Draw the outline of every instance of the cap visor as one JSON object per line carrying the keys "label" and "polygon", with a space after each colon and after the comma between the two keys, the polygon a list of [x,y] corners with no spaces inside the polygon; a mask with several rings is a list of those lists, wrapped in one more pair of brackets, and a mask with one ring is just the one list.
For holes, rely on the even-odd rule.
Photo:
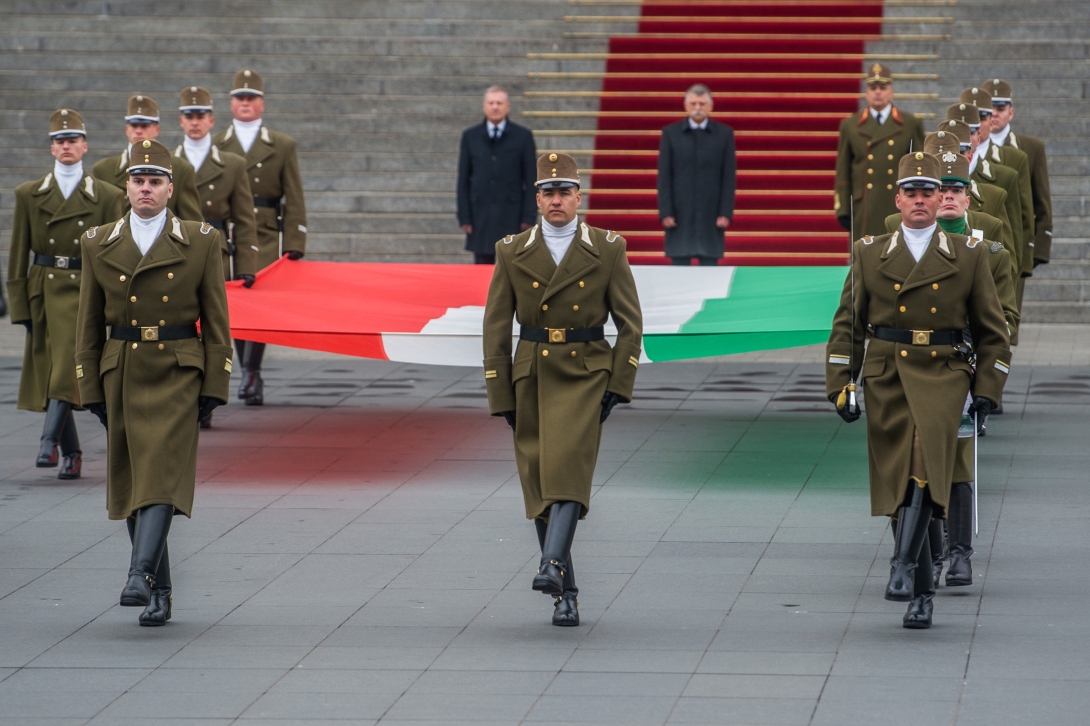
{"label": "cap visor", "polygon": [[232,96],[247,95],[258,96],[262,96],[264,95],[263,91],[252,89],[233,89],[230,94]]}
{"label": "cap visor", "polygon": [[160,123],[160,117],[154,117],[138,115],[132,116],[126,116],[124,120],[128,123],[143,123],[141,124]]}
{"label": "cap visor", "polygon": [[140,166],[131,166],[127,169],[127,173],[131,176],[138,175],[161,175],[172,176],[172,172],[171,169],[153,165],[142,165]]}
{"label": "cap visor", "polygon": [[1008,98],[992,97],[992,105],[1008,105],[1012,103],[1012,98]]}
{"label": "cap visor", "polygon": [[61,130],[63,131],[52,132],[49,134],[51,139],[61,140],[82,137],[86,138],[86,132],[75,130]]}
{"label": "cap visor", "polygon": [[555,189],[579,187],[579,183],[578,180],[568,179],[561,179],[549,179],[536,182],[536,187],[543,189]]}
{"label": "cap visor", "polygon": [[211,106],[182,106],[184,107],[179,107],[179,111],[184,114],[189,113],[196,113],[200,112],[205,113],[213,111]]}
{"label": "cap visor", "polygon": [[970,185],[969,180],[956,177],[942,177],[941,182],[942,186],[961,187],[966,187]]}
{"label": "cap visor", "polygon": [[904,179],[898,180],[898,187],[906,189],[936,189],[941,185],[938,179],[926,177],[911,177]]}

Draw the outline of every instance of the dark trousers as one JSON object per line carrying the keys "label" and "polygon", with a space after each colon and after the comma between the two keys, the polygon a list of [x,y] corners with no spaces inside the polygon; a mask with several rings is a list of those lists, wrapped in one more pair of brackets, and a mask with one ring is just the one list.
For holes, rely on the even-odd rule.
{"label": "dark trousers", "polygon": [[[719,258],[715,257],[695,256],[699,266],[717,266]],[[672,265],[675,266],[690,266],[692,257],[671,257]]]}
{"label": "dark trousers", "polygon": [[490,254],[478,253],[474,252],[474,264],[486,264],[495,265],[495,253]]}

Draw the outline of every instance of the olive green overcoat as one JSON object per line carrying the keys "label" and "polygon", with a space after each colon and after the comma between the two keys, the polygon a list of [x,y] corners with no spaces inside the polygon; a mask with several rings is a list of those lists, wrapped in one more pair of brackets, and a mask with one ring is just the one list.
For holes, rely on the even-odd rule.
{"label": "olive green overcoat", "polygon": [[[196,170],[196,182],[204,218],[222,221],[231,224],[231,236],[235,247],[234,278],[247,274],[254,275],[257,271],[257,251],[256,220],[248,178],[245,160],[236,154],[221,151],[213,144],[202,166]],[[225,280],[232,279],[227,234],[221,234],[223,263]],[[190,161],[184,156],[184,145],[178,145],[173,156]]]}
{"label": "olive green overcoat", "polygon": [[989,142],[989,147],[985,155],[991,163],[1002,165],[1015,171],[1018,176],[1018,194],[1023,216],[1023,225],[1024,233],[1028,234],[1024,247],[1026,254],[1022,257],[1021,262],[1028,265],[1032,273],[1032,261],[1035,255],[1035,245],[1036,237],[1034,199],[1032,188],[1032,172],[1027,154],[1019,149],[1009,146],[1000,146]]}
{"label": "olive green overcoat", "polygon": [[1034,258],[1047,262],[1050,258],[1053,228],[1050,184],[1044,143],[1037,137],[1016,133],[1012,130],[1008,133],[1003,147],[1012,147],[1022,150],[1028,157],[1034,214],[1034,227],[1035,235]]}
{"label": "olive green overcoat", "polygon": [[894,106],[888,119],[881,125],[877,124],[870,109],[864,109],[840,122],[834,198],[834,211],[837,216],[849,216],[849,210],[854,211],[853,231],[856,236],[883,234],[885,216],[897,211],[894,199],[896,192],[897,167],[901,158],[911,150],[923,150],[924,131],[922,122],[911,114],[901,111]]}
{"label": "olive green overcoat", "polygon": [[[93,228],[80,239],[86,265],[81,286],[75,362],[83,404],[106,402],[108,417],[107,506],[110,519],[122,519],[150,504],[170,504],[188,517],[192,513],[198,437],[198,395],[211,397],[227,403],[232,360],[227,302],[222,270],[219,232],[208,224],[182,221],[169,212],[163,231],[143,257],[131,234],[127,215],[111,225]],[[133,343],[108,338],[107,326],[170,326],[200,322],[201,338]]]}
{"label": "olive green overcoat", "polygon": [[1032,275],[1033,233],[1032,209],[1023,210],[1019,177],[1018,173],[1009,167],[993,162],[986,158],[981,158],[970,176],[971,180],[983,185],[991,185],[1006,192],[1005,208],[1010,222],[1019,261],[1020,278]]}
{"label": "olive green overcoat", "polygon": [[1016,280],[1020,275],[1020,257],[1007,211],[1006,203],[1007,195],[1005,191],[989,184],[979,184],[975,181],[970,181],[969,193],[970,201],[969,212],[981,212],[999,220],[1002,226],[1002,230],[999,240],[1010,253],[1013,273]]}
{"label": "olive green overcoat", "polygon": [[286,134],[274,131],[263,125],[248,152],[244,151],[234,132],[234,126],[230,125],[225,131],[215,136],[212,143],[222,150],[245,158],[249,184],[254,197],[281,200],[283,204],[283,250],[280,249],[278,220],[276,210],[268,207],[255,207],[258,246],[257,267],[263,269],[277,260],[283,252],[294,251],[305,252],[307,231],[305,199],[294,139]]}
{"label": "olive green overcoat", "polygon": [[87,229],[116,219],[121,213],[121,193],[112,186],[97,182],[87,173],[66,200],[50,172],[45,177],[16,186],[11,243],[9,253],[8,288],[12,323],[31,320],[31,330],[26,339],[17,407],[29,411],[46,411],[48,398],[76,404],[80,403],[73,365],[81,270],[33,265],[33,254],[81,259],[79,239]]}
{"label": "olive green overcoat", "polygon": [[[930,495],[937,508],[937,518],[945,518],[955,457],[957,431],[970,387],[971,368],[952,345],[902,344],[871,338],[863,357],[868,325],[919,331],[961,331],[968,321],[978,360],[974,393],[998,404],[1012,358],[1005,321],[988,263],[989,247],[980,241],[936,230],[918,263],[898,233],[860,239],[854,245],[852,270],[847,278],[827,348],[827,396],[835,398],[853,375],[861,378],[866,409],[872,515],[893,515],[904,500],[908,486],[914,435],[918,433]],[[854,274],[855,301],[853,342],[852,278]]]}
{"label": "olive green overcoat", "polygon": [[[201,209],[195,181],[195,173],[191,164],[185,158],[172,160],[172,181],[174,191],[168,203],[168,210],[183,220],[202,222],[204,218]],[[93,166],[92,175],[97,179],[121,189],[123,193],[122,212],[126,215],[131,208],[125,192],[128,179],[129,151],[127,147],[122,154],[102,159]]]}
{"label": "olive green overcoat", "polygon": [[[635,283],[627,260],[625,240],[618,235],[581,223],[559,266],[554,261],[537,226],[497,242],[495,268],[488,295],[484,323],[484,372],[491,415],[516,411],[515,452],[528,519],[538,517],[555,501],[577,501],[589,510],[591,487],[601,434],[601,401],[606,391],[616,393],[623,402],[631,401],[642,346],[642,316]],[[542,343],[519,340],[512,363],[512,318],[527,326],[541,328],[588,328],[604,325],[611,315],[618,332],[613,347],[607,340],[577,343]]]}

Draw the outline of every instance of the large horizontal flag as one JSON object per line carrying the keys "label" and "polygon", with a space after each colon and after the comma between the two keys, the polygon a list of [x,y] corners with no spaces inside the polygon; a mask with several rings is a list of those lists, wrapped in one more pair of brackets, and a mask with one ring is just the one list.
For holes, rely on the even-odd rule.
{"label": "large horizontal flag", "polygon": [[[481,366],[483,316],[492,266],[292,261],[284,258],[259,273],[256,284],[248,290],[236,281],[227,284],[233,338],[391,361],[460,366]],[[641,266],[633,268],[644,317],[644,362],[695,358],[813,344],[827,340],[847,271],[847,267],[693,267]],[[616,334],[612,324],[607,324],[607,337]]]}

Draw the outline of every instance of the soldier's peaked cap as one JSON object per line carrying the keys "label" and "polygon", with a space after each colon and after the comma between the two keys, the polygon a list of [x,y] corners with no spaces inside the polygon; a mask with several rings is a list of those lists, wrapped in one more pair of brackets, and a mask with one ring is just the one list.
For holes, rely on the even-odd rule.
{"label": "soldier's peaked cap", "polygon": [[939,131],[926,135],[924,146],[924,151],[935,156],[940,161],[940,179],[944,186],[969,186],[969,161],[959,152],[959,139],[950,132],[946,131]]}
{"label": "soldier's peaked cap", "polygon": [[558,152],[553,152],[540,156],[537,161],[537,180],[534,184],[541,189],[578,188],[580,184],[577,164],[572,156]]}
{"label": "soldier's peaked cap", "polygon": [[951,104],[947,109],[946,116],[946,120],[957,120],[965,123],[972,127],[980,125],[980,115],[979,110],[975,105],[968,103]]}
{"label": "soldier's peaked cap", "polygon": [[1002,79],[995,78],[986,81],[980,86],[992,95],[992,103],[1007,104],[1012,103],[1012,88],[1010,83]]}
{"label": "soldier's peaked cap", "polygon": [[249,95],[264,96],[262,77],[256,72],[249,70],[241,70],[235,74],[230,95],[234,96],[241,95]]}
{"label": "soldier's peaked cap", "polygon": [[874,63],[868,69],[866,77],[866,82],[868,85],[882,83],[892,83],[892,74],[891,70],[888,66],[878,63]]}
{"label": "soldier's peaked cap", "polygon": [[208,112],[212,111],[212,100],[210,92],[206,89],[195,86],[191,86],[182,90],[180,94],[180,104],[179,109],[181,113],[200,112]]}
{"label": "soldier's peaked cap", "polygon": [[127,170],[129,176],[136,175],[156,174],[170,176],[172,172],[171,155],[166,146],[155,140],[146,139],[135,142],[130,149],[129,161],[130,165]]}
{"label": "soldier's peaked cap", "polygon": [[961,103],[971,104],[975,105],[982,116],[986,114],[991,116],[992,112],[992,96],[990,92],[980,87],[973,87],[962,92],[959,99]]}
{"label": "soldier's peaked cap", "polygon": [[900,160],[898,170],[898,186],[907,189],[937,189],[940,185],[940,162],[938,158],[921,150],[904,155]]}
{"label": "soldier's peaked cap", "polygon": [[128,123],[159,123],[160,119],[158,106],[156,100],[144,95],[134,95],[128,99],[127,112],[124,120]]}
{"label": "soldier's peaked cap", "polygon": [[73,138],[80,136],[86,138],[86,132],[83,119],[79,113],[70,109],[59,109],[50,116],[50,138],[59,140]]}
{"label": "soldier's peaked cap", "polygon": [[963,151],[971,145],[971,130],[968,124],[955,119],[951,119],[938,124],[938,132],[952,135]]}

